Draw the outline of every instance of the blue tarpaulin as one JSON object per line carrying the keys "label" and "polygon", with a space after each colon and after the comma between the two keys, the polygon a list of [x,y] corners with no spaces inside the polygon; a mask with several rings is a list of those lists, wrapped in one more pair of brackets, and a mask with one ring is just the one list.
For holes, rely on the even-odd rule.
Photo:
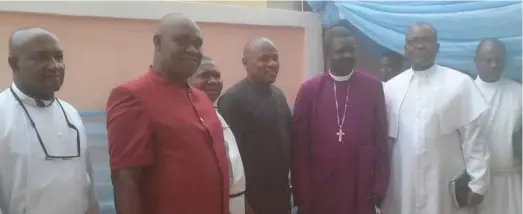
{"label": "blue tarpaulin", "polygon": [[[419,1],[415,2],[397,1],[383,1],[379,2],[359,1],[317,1],[309,0],[309,4],[315,12],[321,12],[323,16],[323,21],[326,26],[333,26],[345,21],[358,30],[360,39],[372,41],[387,49],[402,53],[406,33],[410,26],[416,23],[428,23],[433,25],[438,32],[440,51],[437,58],[439,64],[469,72],[477,73],[473,59],[476,48],[480,40],[484,38],[497,38],[505,43],[507,50],[507,64],[503,75],[513,79],[521,80],[522,64],[522,1]],[[362,43],[373,43],[367,41]]]}

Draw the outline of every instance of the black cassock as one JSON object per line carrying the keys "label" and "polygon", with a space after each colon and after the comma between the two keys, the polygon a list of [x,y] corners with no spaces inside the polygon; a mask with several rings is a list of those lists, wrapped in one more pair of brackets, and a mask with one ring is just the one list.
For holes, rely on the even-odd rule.
{"label": "black cassock", "polygon": [[251,207],[256,214],[288,214],[290,209],[289,171],[290,159],[290,136],[292,115],[283,92],[275,86],[268,87],[261,87],[244,79],[225,92],[218,101],[218,107],[219,111],[227,122],[235,136],[243,162],[246,178],[246,198]]}

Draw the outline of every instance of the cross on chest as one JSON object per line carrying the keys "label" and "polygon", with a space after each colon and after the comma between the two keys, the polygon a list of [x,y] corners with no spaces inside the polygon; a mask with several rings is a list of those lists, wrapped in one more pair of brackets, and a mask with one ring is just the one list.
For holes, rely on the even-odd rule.
{"label": "cross on chest", "polygon": [[341,127],[338,132],[335,134],[338,135],[338,139],[339,143],[342,143],[343,134],[344,135],[346,134],[342,131]]}

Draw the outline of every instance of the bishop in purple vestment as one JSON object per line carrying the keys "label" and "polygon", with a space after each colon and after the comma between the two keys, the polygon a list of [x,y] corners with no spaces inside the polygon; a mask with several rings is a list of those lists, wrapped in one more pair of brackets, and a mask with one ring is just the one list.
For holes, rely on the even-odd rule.
{"label": "bishop in purple vestment", "polygon": [[389,177],[389,159],[388,154],[386,110],[382,83],[375,77],[359,69],[354,69],[356,62],[355,52],[356,44],[355,39],[347,29],[340,27],[335,27],[328,31],[325,38],[325,45],[327,53],[327,64],[330,70],[309,80],[302,85],[296,99],[293,118],[292,149],[292,182],[294,190],[294,198],[301,214],[372,214],[378,210],[387,188]]}

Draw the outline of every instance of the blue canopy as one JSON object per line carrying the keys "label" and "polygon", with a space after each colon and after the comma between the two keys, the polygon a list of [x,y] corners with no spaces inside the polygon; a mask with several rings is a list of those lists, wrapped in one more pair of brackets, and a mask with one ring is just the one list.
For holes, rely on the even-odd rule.
{"label": "blue canopy", "polygon": [[411,2],[389,1],[376,2],[362,1],[318,1],[308,0],[309,4],[314,11],[323,13],[323,23],[328,26],[336,25],[343,21],[349,22],[351,26],[359,31],[355,34],[363,40],[373,40],[362,42],[368,44],[375,43],[383,46],[380,51],[387,49],[402,53],[405,39],[405,34],[411,25],[421,22],[432,24],[437,30],[440,44],[440,51],[437,58],[438,63],[449,67],[477,74],[473,59],[476,48],[480,40],[484,38],[497,38],[505,43],[507,50],[507,64],[503,75],[513,79],[521,80],[522,66],[522,1],[467,1],[425,1]]}

